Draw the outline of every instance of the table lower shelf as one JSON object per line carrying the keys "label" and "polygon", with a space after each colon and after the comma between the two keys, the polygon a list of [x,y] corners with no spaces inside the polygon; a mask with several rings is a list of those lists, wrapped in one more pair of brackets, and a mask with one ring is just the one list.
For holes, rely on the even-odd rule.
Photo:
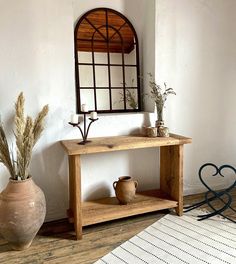
{"label": "table lower shelf", "polygon": [[[178,202],[173,200],[160,190],[150,190],[146,191],[137,193],[135,198],[132,202],[127,205],[120,205],[116,197],[109,197],[92,201],[83,202],[82,211],[82,226],[86,226],[107,221],[136,215],[166,209],[174,208],[178,206]],[[68,213],[69,221],[73,223],[73,213],[69,208]]]}

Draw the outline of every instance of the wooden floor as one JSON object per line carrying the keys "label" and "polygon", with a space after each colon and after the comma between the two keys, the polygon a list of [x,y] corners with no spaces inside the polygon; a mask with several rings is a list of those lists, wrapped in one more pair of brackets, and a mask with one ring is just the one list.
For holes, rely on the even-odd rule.
{"label": "wooden floor", "polygon": [[[52,223],[45,224],[43,228],[34,240],[30,248],[24,251],[13,251],[6,242],[6,241],[0,238],[0,263],[3,264],[26,264],[47,263],[54,264],[58,263],[87,264],[93,263],[122,243],[138,233],[165,215],[168,211],[151,213],[126,219],[109,222],[84,228],[84,233],[83,240],[77,241],[74,238],[74,231],[67,231],[74,227],[63,220]],[[192,195],[184,198],[185,204],[191,204],[201,199],[204,195]],[[58,234],[52,234],[52,225],[53,227],[53,231]]]}

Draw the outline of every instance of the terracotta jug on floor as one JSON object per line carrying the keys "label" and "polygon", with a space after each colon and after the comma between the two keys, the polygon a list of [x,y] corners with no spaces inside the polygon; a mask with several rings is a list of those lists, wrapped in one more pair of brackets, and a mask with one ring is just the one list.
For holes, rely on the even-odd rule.
{"label": "terracotta jug on floor", "polygon": [[42,191],[34,182],[31,178],[24,180],[20,181],[12,180],[10,179],[8,184],[5,188],[0,195],[0,232],[4,238],[8,241],[13,249],[18,250],[22,250],[28,248],[31,244],[33,239],[42,225],[45,218],[46,210],[46,204],[45,197]]}
{"label": "terracotta jug on floor", "polygon": [[138,182],[133,180],[132,179],[130,176],[121,176],[123,177],[119,177],[119,180],[114,182],[113,185],[114,191],[115,189],[116,196],[120,203],[121,204],[126,204],[130,202],[134,199],[136,191],[137,185],[138,187]]}

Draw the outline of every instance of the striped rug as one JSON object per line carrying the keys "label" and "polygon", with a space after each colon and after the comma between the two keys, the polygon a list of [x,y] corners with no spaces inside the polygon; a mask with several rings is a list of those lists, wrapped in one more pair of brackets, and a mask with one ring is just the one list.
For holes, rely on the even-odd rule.
{"label": "striped rug", "polygon": [[130,239],[96,262],[96,264],[121,264],[125,263],[134,264],[144,263],[153,264],[157,263],[176,264],[180,263],[193,264],[199,264],[203,263],[214,264],[222,263],[231,264],[236,264],[236,224],[217,218],[206,220],[200,222],[196,220],[196,213],[200,213],[195,211],[181,217],[169,214],[159,220],[135,236]]}

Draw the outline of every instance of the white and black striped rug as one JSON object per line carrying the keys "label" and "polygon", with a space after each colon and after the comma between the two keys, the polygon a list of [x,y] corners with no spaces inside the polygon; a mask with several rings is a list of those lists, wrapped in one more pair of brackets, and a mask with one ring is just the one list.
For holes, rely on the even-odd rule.
{"label": "white and black striped rug", "polygon": [[132,238],[121,245],[101,259],[96,262],[96,264],[121,264],[125,263],[132,264],[146,263],[151,264],[159,263],[174,264],[182,263],[191,264],[199,264],[203,263],[214,264],[222,263],[227,264],[236,264],[236,224],[217,218],[206,220],[200,222],[195,219],[196,212],[190,214],[180,217],[173,215],[167,215]]}

